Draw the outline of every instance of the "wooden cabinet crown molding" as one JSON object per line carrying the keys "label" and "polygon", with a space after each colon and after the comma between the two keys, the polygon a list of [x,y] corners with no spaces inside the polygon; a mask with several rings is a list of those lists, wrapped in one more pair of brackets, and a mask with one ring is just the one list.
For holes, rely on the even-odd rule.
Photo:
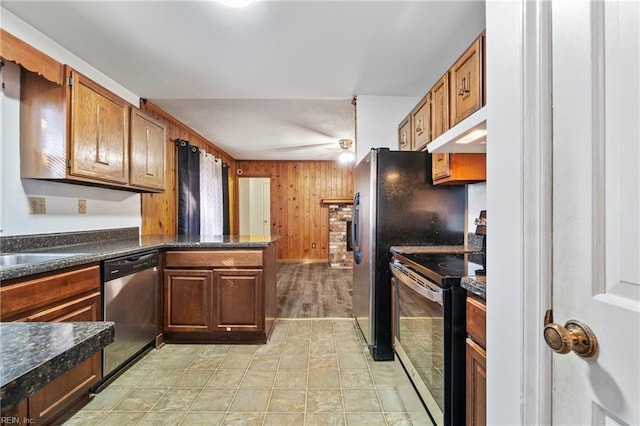
{"label": "wooden cabinet crown molding", "polygon": [[0,28],[0,56],[5,60],[19,64],[24,68],[30,71],[38,74],[50,81],[59,85],[64,85],[64,65],[44,53],[21,40],[3,29]]}

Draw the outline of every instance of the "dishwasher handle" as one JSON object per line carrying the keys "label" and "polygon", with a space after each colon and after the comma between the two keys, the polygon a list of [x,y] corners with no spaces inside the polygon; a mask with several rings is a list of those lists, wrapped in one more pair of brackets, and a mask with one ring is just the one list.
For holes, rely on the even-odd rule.
{"label": "dishwasher handle", "polygon": [[157,267],[159,262],[158,259],[158,251],[152,251],[133,255],[105,261],[103,264],[103,281],[106,282],[144,270]]}

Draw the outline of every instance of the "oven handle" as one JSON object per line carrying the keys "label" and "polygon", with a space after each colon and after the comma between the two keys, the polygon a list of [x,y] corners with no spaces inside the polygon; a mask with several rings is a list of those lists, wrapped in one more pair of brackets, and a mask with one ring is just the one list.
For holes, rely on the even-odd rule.
{"label": "oven handle", "polygon": [[399,281],[407,286],[419,294],[432,301],[442,306],[443,304],[443,296],[441,289],[434,290],[436,289],[429,288],[419,284],[412,279],[401,271],[392,263],[390,263],[390,268],[392,273]]}

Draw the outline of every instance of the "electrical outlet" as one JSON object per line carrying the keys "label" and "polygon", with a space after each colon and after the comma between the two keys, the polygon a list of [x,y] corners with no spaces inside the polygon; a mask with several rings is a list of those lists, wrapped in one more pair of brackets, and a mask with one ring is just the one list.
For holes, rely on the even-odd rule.
{"label": "electrical outlet", "polygon": [[28,198],[29,202],[30,214],[45,214],[46,212],[46,203],[45,198],[41,197],[30,197]]}
{"label": "electrical outlet", "polygon": [[87,212],[87,207],[86,200],[82,199],[79,199],[78,202],[78,213],[81,214],[86,214]]}

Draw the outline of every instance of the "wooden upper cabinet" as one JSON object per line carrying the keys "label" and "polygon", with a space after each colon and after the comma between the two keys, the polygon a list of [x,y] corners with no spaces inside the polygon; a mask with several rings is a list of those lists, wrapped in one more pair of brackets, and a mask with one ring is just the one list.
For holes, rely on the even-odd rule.
{"label": "wooden upper cabinet", "polygon": [[449,76],[447,72],[433,87],[431,90],[431,101],[432,105],[431,110],[431,140],[435,139],[449,129]]}
{"label": "wooden upper cabinet", "polygon": [[413,150],[422,150],[431,139],[430,132],[430,123],[431,93],[427,93],[413,110],[411,119],[413,131]]}
{"label": "wooden upper cabinet", "polygon": [[434,153],[432,159],[432,172],[434,184],[459,185],[485,181],[486,179],[486,154],[482,153]]}
{"label": "wooden upper cabinet", "polygon": [[91,80],[67,66],[63,85],[59,85],[25,69],[21,69],[20,153],[22,178],[48,179],[144,192],[164,191],[165,184],[166,139],[164,127],[130,106],[127,102]]}
{"label": "wooden upper cabinet", "polygon": [[450,126],[452,127],[473,113],[481,108],[484,102],[483,43],[484,38],[481,34],[473,43],[462,55],[450,69]]}
{"label": "wooden upper cabinet", "polygon": [[44,77],[46,79],[59,85],[63,85],[64,75],[64,65],[47,55],[4,30],[0,27],[0,55],[4,60],[16,63],[25,68]]}
{"label": "wooden upper cabinet", "polygon": [[124,184],[128,184],[129,176],[128,162],[129,158],[129,105],[124,101],[75,71],[71,71],[71,124],[69,158],[70,162],[69,171],[70,175],[96,180]]}
{"label": "wooden upper cabinet", "polygon": [[130,161],[130,182],[131,186],[160,191],[165,190],[165,160],[166,132],[165,127],[155,120],[137,109],[132,109],[131,116]]}
{"label": "wooden upper cabinet", "polygon": [[411,125],[411,116],[409,113],[399,125],[398,130],[398,149],[401,151],[408,151],[413,149],[413,141]]}
{"label": "wooden upper cabinet", "polygon": [[[431,88],[431,100],[432,104],[431,111],[431,129],[432,139],[435,139],[449,129],[449,83],[448,72]],[[434,181],[449,175],[449,153],[432,153],[432,174]]]}

